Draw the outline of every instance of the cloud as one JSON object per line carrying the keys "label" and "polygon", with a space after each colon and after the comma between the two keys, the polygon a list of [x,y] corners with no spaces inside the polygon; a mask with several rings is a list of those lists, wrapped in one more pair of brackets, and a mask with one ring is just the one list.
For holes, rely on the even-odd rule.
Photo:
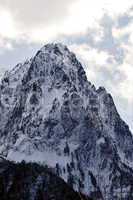
{"label": "cloud", "polygon": [[9,1],[11,0],[1,0],[0,3],[2,6],[10,12],[11,12],[14,17],[19,23],[21,25],[24,27],[29,28],[37,26],[41,26],[48,25],[52,23],[56,23],[61,20],[66,16],[68,11],[68,6],[75,0],[69,0],[65,1],[61,0],[38,0],[40,1],[27,0],[20,1],[16,0]]}
{"label": "cloud", "polygon": [[120,16],[118,20],[118,28],[122,28],[128,25],[133,21],[133,17],[128,15],[129,14],[125,14],[121,16]]}
{"label": "cloud", "polygon": [[[131,7],[132,1],[130,0],[123,0],[122,4],[118,1],[112,0],[105,1],[107,0],[99,0],[101,1],[93,0],[94,1],[88,0],[38,0],[39,1],[27,0],[20,1],[16,0],[0,0],[0,18],[2,19],[2,23],[0,20],[0,27],[3,27],[5,36],[7,33],[8,38],[19,40],[19,39],[23,38],[31,42],[45,42],[49,40],[54,40],[58,35],[65,34],[69,35],[70,34],[83,33],[89,27],[93,27],[97,26],[97,20],[99,20],[103,14],[104,10],[110,13],[115,16],[126,10]],[[123,19],[119,19],[120,23],[124,21]],[[125,18],[125,23],[130,20]],[[2,12],[6,12],[2,18]],[[2,25],[4,21],[4,26]]]}
{"label": "cloud", "polygon": [[[110,58],[113,57],[120,65],[123,61],[124,55],[124,50],[121,45],[122,44],[127,42],[129,38],[129,36],[127,33],[126,35],[124,34],[122,39],[122,37],[118,39],[118,38],[116,39],[113,34],[113,30],[116,26],[116,24],[114,20],[108,14],[104,14],[101,19],[97,22],[98,24],[96,28],[88,28],[88,29],[85,34],[76,35],[72,35],[68,38],[67,36],[67,41],[71,41],[71,43],[86,44],[91,47],[96,49],[101,52],[101,51],[106,52],[110,55]],[[112,59],[108,59],[110,60]]]}
{"label": "cloud", "polygon": [[7,38],[18,41],[19,40],[26,40],[24,41],[28,43],[28,42],[37,43],[45,42],[51,39],[54,39],[58,33],[62,30],[63,30],[64,22],[65,18],[69,16],[70,8],[71,4],[72,4],[78,0],[69,0],[65,1],[61,0],[40,0],[36,1],[30,0],[25,0],[21,1],[15,0],[9,1],[11,0],[0,0],[0,38],[4,39]]}

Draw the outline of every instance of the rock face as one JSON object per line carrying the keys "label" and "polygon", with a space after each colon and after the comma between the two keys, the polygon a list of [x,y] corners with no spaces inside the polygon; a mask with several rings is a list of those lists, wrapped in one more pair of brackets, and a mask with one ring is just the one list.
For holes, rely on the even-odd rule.
{"label": "rock face", "polygon": [[125,199],[131,199],[133,188],[133,137],[126,123],[120,118],[111,96],[102,86],[98,89],[88,81],[84,70],[81,64],[73,53],[69,51],[67,47],[61,44],[48,44],[38,51],[34,58],[22,64],[17,65],[11,72],[6,73],[1,82],[0,93],[0,153],[8,159],[18,161],[24,160],[29,161],[43,162],[51,167],[56,168],[56,173],[72,186],[75,190],[80,191],[88,195],[98,197],[112,199],[118,199],[120,195],[124,195]]}

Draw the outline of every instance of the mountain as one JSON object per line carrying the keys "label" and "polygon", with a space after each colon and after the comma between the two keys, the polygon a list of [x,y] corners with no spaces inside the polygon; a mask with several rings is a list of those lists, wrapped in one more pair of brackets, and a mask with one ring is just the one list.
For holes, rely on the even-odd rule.
{"label": "mountain", "polygon": [[3,200],[35,200],[81,200],[81,198],[84,200],[92,200],[83,195],[73,191],[73,189],[67,185],[64,181],[53,173],[51,171],[47,166],[41,166],[35,163],[26,163],[23,161],[20,163],[16,164],[8,161],[3,161],[5,162],[0,162],[0,199]]}
{"label": "mountain", "polygon": [[61,44],[48,44],[38,51],[32,59],[16,66],[12,71],[6,73],[1,82],[0,91],[0,154],[7,159],[19,162],[23,160],[28,161],[40,162],[46,164],[56,170],[56,174],[64,179],[75,190],[96,198],[106,198],[115,200],[124,195],[124,199],[131,199],[133,194],[133,138],[128,126],[119,116],[111,95],[102,87],[97,88],[88,81],[84,70],[81,64],[73,53],[65,46]]}

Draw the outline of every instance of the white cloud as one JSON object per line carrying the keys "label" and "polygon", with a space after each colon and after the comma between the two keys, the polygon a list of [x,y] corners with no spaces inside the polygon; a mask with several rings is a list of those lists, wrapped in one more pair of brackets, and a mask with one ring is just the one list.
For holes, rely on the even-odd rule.
{"label": "white cloud", "polygon": [[15,24],[11,14],[7,11],[3,9],[0,9],[0,36],[6,38],[14,38],[16,35]]}
{"label": "white cloud", "polygon": [[23,35],[31,36],[30,40],[33,42],[44,42],[50,39],[54,39],[57,35],[62,34],[69,34],[82,33],[89,27],[94,27],[98,26],[98,21],[102,16],[104,12],[108,12],[114,17],[126,11],[132,4],[132,0],[123,0],[122,2],[113,0],[99,0],[101,1],[93,0],[69,0],[65,1],[61,0],[37,0],[39,1],[27,0],[20,1],[16,0],[0,0],[1,12],[3,8],[4,16],[1,16],[1,23],[4,22],[5,26],[2,26],[4,35],[13,38],[13,34],[15,38],[17,33],[19,38],[23,37]]}

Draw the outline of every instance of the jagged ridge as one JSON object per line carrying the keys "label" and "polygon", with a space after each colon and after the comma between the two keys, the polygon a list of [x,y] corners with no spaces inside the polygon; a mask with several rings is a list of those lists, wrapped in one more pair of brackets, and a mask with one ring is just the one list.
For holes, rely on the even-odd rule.
{"label": "jagged ridge", "polygon": [[[70,184],[76,190],[81,191],[92,196],[100,195],[101,197],[107,194],[109,198],[115,199],[114,195],[120,194],[121,188],[125,191],[127,198],[132,192],[132,185],[133,175],[132,171],[133,151],[133,140],[132,135],[128,127],[120,117],[117,111],[112,98],[103,87],[96,89],[94,85],[87,81],[86,75],[81,63],[77,60],[75,55],[65,46],[61,44],[48,44],[38,51],[32,60],[21,65],[12,73],[6,74],[1,83],[0,100],[0,107],[1,145],[0,150],[1,154],[9,159],[19,161],[24,159],[28,161],[32,160],[44,162],[57,170],[57,174]],[[121,184],[121,176],[123,178]]]}

